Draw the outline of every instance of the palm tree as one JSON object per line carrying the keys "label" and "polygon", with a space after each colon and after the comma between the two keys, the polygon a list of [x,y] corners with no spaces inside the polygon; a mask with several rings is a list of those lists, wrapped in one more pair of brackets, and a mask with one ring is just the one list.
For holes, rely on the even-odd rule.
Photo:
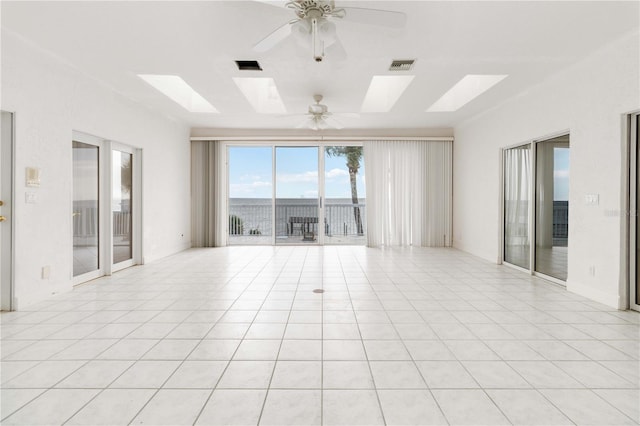
{"label": "palm tree", "polygon": [[354,217],[358,235],[363,235],[364,233],[360,209],[358,205],[359,201],[357,192],[356,177],[360,167],[363,155],[363,148],[360,146],[333,146],[329,147],[326,147],[326,154],[331,157],[345,157],[347,161],[346,163],[349,173],[351,188],[352,203],[354,204]]}
{"label": "palm tree", "polygon": [[121,161],[121,190],[123,194],[130,194],[132,189],[132,172],[131,155],[123,155]]}

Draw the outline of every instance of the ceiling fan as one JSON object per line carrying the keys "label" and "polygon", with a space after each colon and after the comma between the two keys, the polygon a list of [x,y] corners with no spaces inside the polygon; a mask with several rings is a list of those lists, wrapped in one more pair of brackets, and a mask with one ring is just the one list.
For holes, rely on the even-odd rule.
{"label": "ceiling fan", "polygon": [[406,15],[402,12],[356,7],[344,7],[336,8],[334,0],[293,0],[285,3],[285,7],[293,10],[296,16],[293,20],[286,22],[257,43],[253,48],[256,52],[266,52],[287,38],[293,33],[311,42],[313,57],[316,62],[324,61],[325,49],[334,44],[338,45],[338,49],[342,49],[340,43],[337,39],[335,25],[333,21],[337,19],[393,28],[403,28],[406,21]]}
{"label": "ceiling fan", "polygon": [[355,118],[359,118],[359,114],[355,113],[332,113],[328,111],[328,107],[321,103],[324,96],[317,94],[313,96],[315,104],[309,105],[308,112],[302,115],[306,116],[306,119],[297,126],[297,128],[308,128],[314,130],[322,130],[330,128],[337,129],[341,129],[344,127],[339,121],[334,118],[336,116]]}

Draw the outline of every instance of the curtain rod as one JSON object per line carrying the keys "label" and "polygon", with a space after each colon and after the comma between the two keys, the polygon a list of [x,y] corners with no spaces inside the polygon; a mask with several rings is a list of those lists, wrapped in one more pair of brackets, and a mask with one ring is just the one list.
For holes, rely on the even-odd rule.
{"label": "curtain rod", "polygon": [[190,141],[209,141],[213,140],[220,141],[320,141],[369,141],[373,140],[406,141],[453,141],[455,137],[447,136],[436,137],[432,136],[426,137],[394,137],[386,136],[382,137],[368,136],[346,136],[342,137],[338,136],[288,136],[284,137],[270,136],[199,136],[197,137],[190,137]]}

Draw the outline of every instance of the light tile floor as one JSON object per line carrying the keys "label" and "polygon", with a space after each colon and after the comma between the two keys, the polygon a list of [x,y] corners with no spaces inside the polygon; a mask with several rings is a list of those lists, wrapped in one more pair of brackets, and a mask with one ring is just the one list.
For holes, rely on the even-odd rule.
{"label": "light tile floor", "polygon": [[452,249],[370,249],[363,247],[304,247],[236,247],[191,250],[145,266],[132,268],[82,286],[23,311],[2,314],[1,417],[2,424],[345,424],[637,424],[639,420],[639,313],[614,310],[507,267],[497,266]]}

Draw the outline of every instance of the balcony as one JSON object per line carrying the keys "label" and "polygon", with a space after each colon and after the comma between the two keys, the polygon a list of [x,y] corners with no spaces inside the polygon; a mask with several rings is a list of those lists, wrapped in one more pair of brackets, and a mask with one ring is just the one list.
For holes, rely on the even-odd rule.
{"label": "balcony", "polygon": [[272,221],[272,205],[270,199],[249,199],[231,198],[229,202],[229,244],[237,245],[256,244],[272,245],[274,232],[276,244],[295,244],[318,243],[319,226],[323,227],[325,236],[323,241],[327,244],[343,244],[360,245],[365,244],[366,220],[366,205],[362,202],[355,204],[345,199],[329,199],[324,207],[325,215],[324,224],[319,224],[319,213],[316,199],[276,199],[275,206],[275,221]]}

